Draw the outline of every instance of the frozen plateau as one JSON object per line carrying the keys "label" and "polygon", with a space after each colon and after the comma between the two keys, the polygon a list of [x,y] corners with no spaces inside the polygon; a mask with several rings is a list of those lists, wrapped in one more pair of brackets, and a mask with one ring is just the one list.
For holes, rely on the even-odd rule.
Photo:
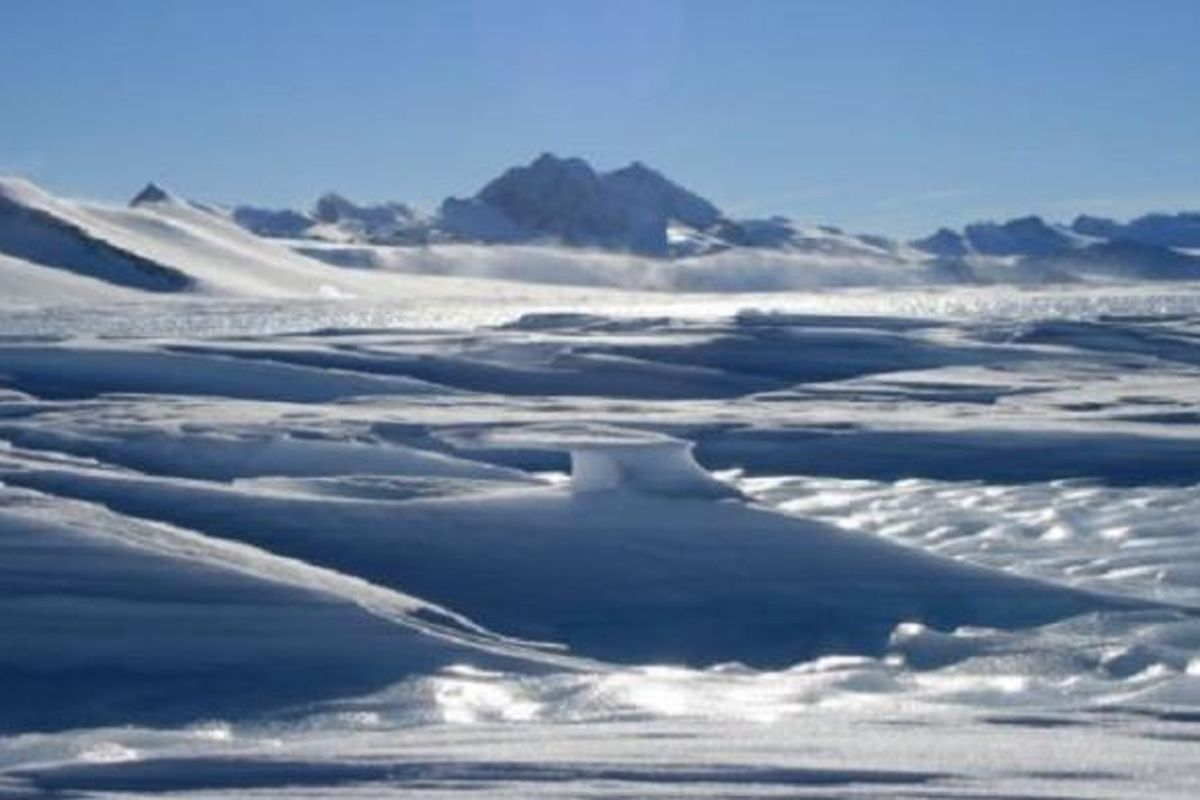
{"label": "frozen plateau", "polygon": [[641,163],[610,172],[547,155],[427,214],[397,202],[363,206],[331,193],[307,211],[200,205],[151,185],[126,206],[67,200],[21,179],[0,179],[0,799],[105,798],[679,798],[1194,798],[1200,795],[1200,282],[1200,217],[1187,213],[1114,220],[984,222],[905,243],[781,219],[737,220]]}

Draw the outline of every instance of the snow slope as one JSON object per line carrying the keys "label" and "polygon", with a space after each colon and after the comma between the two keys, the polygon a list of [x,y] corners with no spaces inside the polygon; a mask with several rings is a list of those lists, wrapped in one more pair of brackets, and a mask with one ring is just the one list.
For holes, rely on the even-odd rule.
{"label": "snow slope", "polygon": [[170,197],[125,208],[69,202],[54,197],[23,180],[6,179],[0,186],[4,226],[0,235],[0,250],[16,256],[138,289],[165,292],[187,290],[273,296],[316,296],[339,293],[338,277],[322,266],[248,233],[211,211]]}
{"label": "snow slope", "polygon": [[358,693],[467,659],[487,663],[520,663],[518,649],[479,635],[469,624],[417,600],[247,548],[219,547],[199,537],[161,525],[132,525],[97,508],[5,488],[0,523],[0,602],[5,646],[0,652],[0,733],[134,721],[172,723],[195,721],[199,707],[209,716],[241,715],[344,693]]}
{"label": "snow slope", "polygon": [[100,305],[116,302],[132,302],[143,296],[135,290],[92,277],[59,268],[17,258],[0,253],[0,291],[3,295],[3,305],[9,307],[29,306],[36,307],[72,301],[90,305]]}
{"label": "snow slope", "polygon": [[179,270],[162,264],[142,254],[118,233],[115,241],[97,221],[90,219],[82,209],[58,200],[26,181],[7,180],[0,187],[0,241],[6,254],[128,287],[153,291],[177,291],[187,288],[191,282],[188,276]]}

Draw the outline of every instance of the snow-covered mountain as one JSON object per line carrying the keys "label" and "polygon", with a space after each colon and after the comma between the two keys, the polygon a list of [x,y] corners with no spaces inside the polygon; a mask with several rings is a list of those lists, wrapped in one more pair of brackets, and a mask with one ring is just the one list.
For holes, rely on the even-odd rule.
{"label": "snow-covered mountain", "polygon": [[426,219],[399,202],[360,207],[333,193],[320,199],[312,212],[239,207],[232,212],[236,222],[263,236],[365,244],[424,244],[432,242],[482,244],[548,244],[665,258],[687,258],[741,248],[893,260],[903,248],[883,237],[850,235],[834,228],[800,225],[780,216],[763,219],[734,219],[706,199],[640,162],[608,172],[599,172],[582,158],[561,158],[547,152],[527,165],[510,168],[469,198],[446,198],[435,214]]}
{"label": "snow-covered mountain", "polygon": [[850,233],[828,226],[802,225],[785,218],[737,219],[640,162],[611,172],[597,172],[583,160],[545,155],[526,166],[510,169],[471,198],[446,200],[437,214],[426,216],[401,203],[362,205],[330,192],[308,212],[241,207],[231,210],[183,199],[150,183],[126,207],[60,198],[22,179],[0,179],[0,295],[7,303],[104,302],[138,298],[144,292],[311,298],[353,296],[383,299],[475,290],[445,278],[491,279],[523,284],[528,292],[542,292],[547,284],[639,291],[788,291],[847,286],[914,286],[936,284],[1033,284],[1083,281],[1200,280],[1200,252],[1157,242],[1188,243],[1197,214],[1151,215],[1126,223],[1081,217],[1068,227],[1031,216],[1000,223],[981,222],[905,244],[884,237]]}
{"label": "snow-covered mountain", "polygon": [[639,253],[654,256],[667,256],[722,249],[732,245],[721,234],[728,221],[714,205],[639,162],[611,172],[597,173],[585,160],[544,154],[529,165],[510,169],[470,199],[449,198],[440,206],[439,225],[454,240],[479,242],[548,241],[574,246]]}
{"label": "snow-covered mountain", "polygon": [[379,244],[422,244],[427,240],[430,224],[410,207],[402,203],[388,202],[376,205],[360,205],[337,193],[331,192],[320,197],[308,213],[289,209],[268,209],[250,206],[239,206],[232,211],[232,219],[243,227],[259,235],[274,238],[308,238],[339,242],[363,242]]}
{"label": "snow-covered mountain", "polygon": [[972,254],[991,256],[1045,256],[1065,252],[1086,244],[1089,240],[1064,226],[1049,223],[1037,216],[1026,216],[999,223],[991,221],[968,224],[961,233],[944,227],[930,236],[913,242],[914,247],[938,256],[957,257]]}
{"label": "snow-covered mountain", "polygon": [[1084,215],[1078,217],[1071,223],[1071,229],[1078,234],[1113,240],[1121,240],[1156,246],[1191,249],[1200,248],[1200,212],[1182,212],[1174,214],[1153,213],[1140,216],[1124,224],[1110,219]]}
{"label": "snow-covered mountain", "polygon": [[1047,282],[1098,279],[1145,280],[1200,279],[1200,258],[1182,249],[1200,245],[1200,215],[1185,213],[1174,215],[1151,214],[1124,224],[1101,218],[1080,216],[1070,225],[1051,223],[1038,216],[1020,217],[1001,223],[991,221],[969,224],[960,232],[945,227],[925,238],[912,242],[913,248],[938,258],[946,268],[957,267],[965,274],[984,281]]}

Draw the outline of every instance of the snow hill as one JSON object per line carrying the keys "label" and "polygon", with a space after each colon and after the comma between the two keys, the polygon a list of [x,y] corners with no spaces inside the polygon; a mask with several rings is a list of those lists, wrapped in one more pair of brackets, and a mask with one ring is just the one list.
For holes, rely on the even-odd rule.
{"label": "snow hill", "polygon": [[5,288],[33,299],[64,299],[76,292],[98,300],[124,296],[131,290],[160,293],[189,292],[267,296],[329,296],[341,293],[345,287],[336,272],[281,245],[250,234],[214,210],[179,199],[152,185],[141,191],[128,208],[59,199],[23,179],[1,179],[0,184],[0,278]]}

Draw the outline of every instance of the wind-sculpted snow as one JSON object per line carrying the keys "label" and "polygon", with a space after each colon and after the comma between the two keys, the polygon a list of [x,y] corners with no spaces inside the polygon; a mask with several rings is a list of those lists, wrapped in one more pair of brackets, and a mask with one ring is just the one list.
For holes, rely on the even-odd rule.
{"label": "wind-sculpted snow", "polygon": [[236,715],[368,689],[411,674],[421,674],[466,658],[504,662],[502,639],[478,635],[472,625],[421,601],[245,547],[228,547],[187,532],[113,516],[95,508],[4,487],[0,492],[0,616],[3,620],[4,647],[0,653],[0,731],[7,732],[134,721],[179,722],[207,715]]}
{"label": "wind-sculpted snow", "polygon": [[726,498],[741,497],[735,488],[714,478],[694,461],[691,443],[667,436],[638,431],[591,425],[524,426],[484,435],[483,446],[540,450],[566,450],[571,456],[571,491],[576,494],[611,492],[628,492],[678,498]]}
{"label": "wind-sculpted snow", "polygon": [[319,401],[373,394],[402,394],[432,391],[428,385],[416,380],[349,373],[316,372],[284,364],[260,363],[215,359],[201,359],[185,354],[119,349],[93,348],[81,351],[66,346],[53,348],[21,346],[5,348],[0,353],[6,382],[47,398],[78,398],[106,392],[131,392],[149,394],[213,395],[266,400]]}
{"label": "wind-sculpted snow", "polygon": [[1197,770],[1193,721],[1200,705],[1200,551],[1195,520],[1200,501],[1200,308],[1186,291],[1170,296],[1140,295],[794,295],[772,305],[757,297],[700,307],[635,295],[557,306],[530,295],[399,306],[162,304],[0,314],[0,769],[0,797],[175,795],[431,796],[468,788],[495,796],[1082,796],[1192,797]]}

